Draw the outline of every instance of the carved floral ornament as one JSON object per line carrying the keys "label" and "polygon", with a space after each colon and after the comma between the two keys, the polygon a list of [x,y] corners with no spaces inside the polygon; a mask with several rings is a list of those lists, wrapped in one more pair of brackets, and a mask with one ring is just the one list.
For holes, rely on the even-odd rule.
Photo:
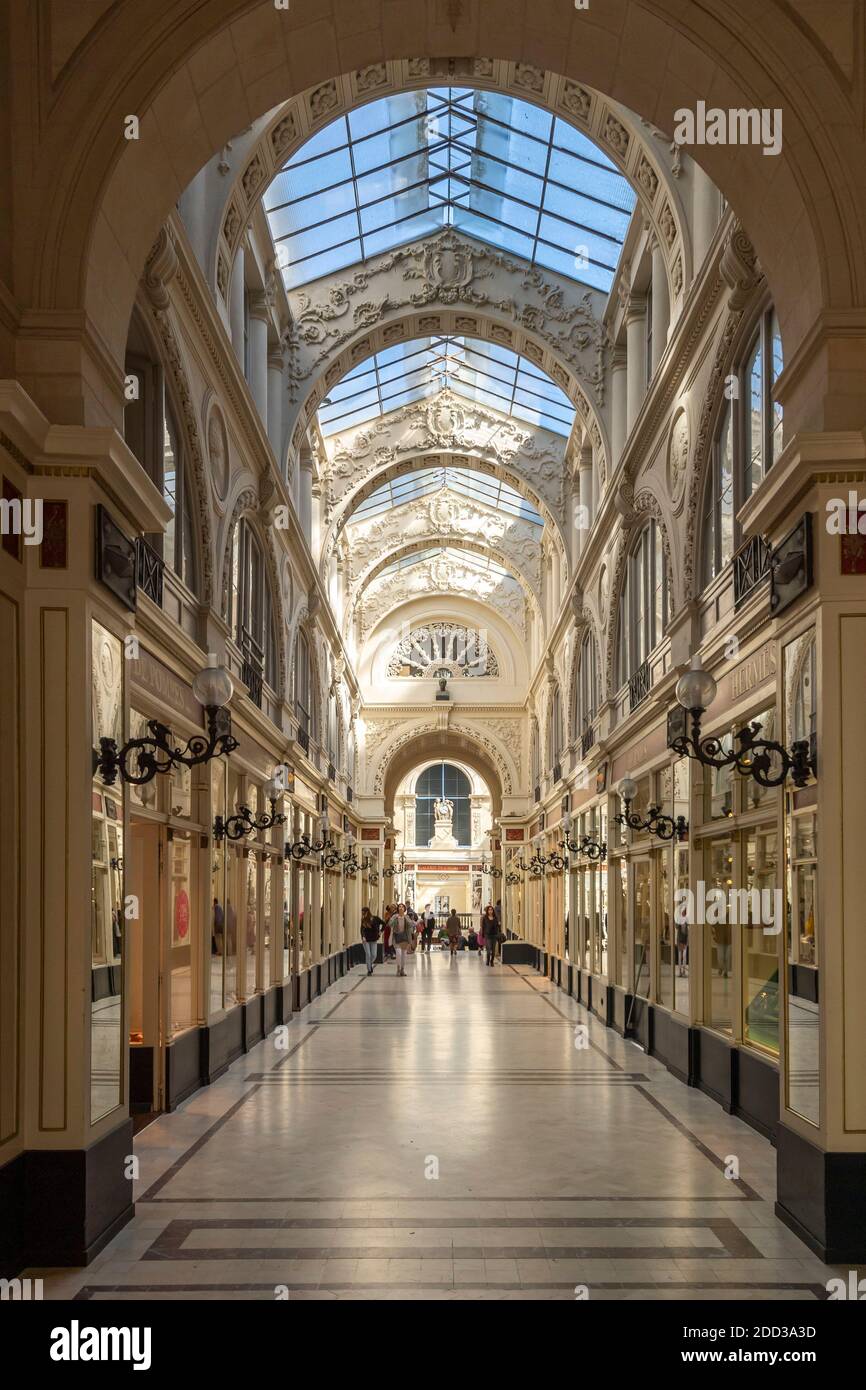
{"label": "carved floral ornament", "polygon": [[[404,721],[391,720],[377,723],[368,720],[365,739],[368,780],[371,759],[379,757],[373,781],[373,795],[382,796],[388,767],[401,748],[423,736],[439,732],[438,723],[423,723],[406,730]],[[503,795],[511,795],[513,786],[520,781],[519,767],[513,765],[511,752],[507,753],[487,731],[488,726],[486,721],[477,725],[448,725],[448,732],[468,739],[484,751],[497,770]],[[389,736],[403,730],[392,742]]]}
{"label": "carved floral ornament", "polygon": [[[290,293],[293,321],[287,337],[289,397],[297,400],[299,385],[322,373],[324,368],[351,340],[402,313],[440,306],[464,305],[488,312],[540,339],[569,370],[599,407],[604,403],[605,367],[609,350],[608,334],[601,321],[603,296],[545,273],[483,243],[471,241],[448,227],[435,235],[379,256],[344,280],[329,279],[314,289]],[[427,332],[441,332],[431,325]]]}
{"label": "carved floral ornament", "polygon": [[[432,399],[412,403],[351,431],[330,437],[322,470],[327,515],[338,511],[343,518],[385,479],[388,471],[396,477],[398,462],[434,451],[457,455],[464,453],[488,466],[484,469],[505,480],[562,522],[566,440],[549,431],[520,425],[514,419],[466,401],[446,389]],[[411,471],[408,462],[403,472]]]}
{"label": "carved floral ornament", "polygon": [[393,612],[410,602],[423,599],[428,600],[435,595],[460,597],[490,607],[508,621],[521,638],[525,637],[527,596],[522,586],[513,578],[490,575],[446,557],[441,557],[429,567],[421,565],[377,578],[360,594],[355,608],[347,613],[345,631],[348,636],[353,622],[357,621],[362,642]]}

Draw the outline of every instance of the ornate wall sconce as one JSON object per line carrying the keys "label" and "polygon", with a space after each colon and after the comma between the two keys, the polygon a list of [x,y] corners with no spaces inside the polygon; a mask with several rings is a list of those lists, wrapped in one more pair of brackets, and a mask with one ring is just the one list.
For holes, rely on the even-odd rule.
{"label": "ornate wall sconce", "polygon": [[292,843],[286,842],[285,851],[286,858],[291,857],[298,861],[317,854],[323,855],[327,853],[335,852],[335,847],[328,837],[328,823],[326,815],[322,815],[320,819],[320,829],[321,839],[312,842],[306,834],[301,837],[299,841]]}
{"label": "ornate wall sconce", "polygon": [[237,813],[223,820],[221,816],[214,818],[213,835],[216,842],[225,839],[235,841],[257,832],[263,832],[275,825],[285,824],[286,814],[276,812],[276,804],[283,785],[273,776],[264,786],[263,791],[270,804],[270,816],[264,813],[256,819],[247,805],[239,805]]}
{"label": "ornate wall sconce", "polygon": [[629,828],[636,832],[647,831],[665,841],[676,839],[681,842],[687,837],[689,824],[681,814],[676,819],[662,813],[660,806],[649,805],[646,819],[642,820],[640,816],[631,812],[631,805],[638,791],[637,783],[631,778],[623,778],[619,790],[623,802],[624,812],[612,818],[624,828]]}
{"label": "ornate wall sconce", "polygon": [[193,735],[182,749],[172,743],[173,735],[169,728],[158,721],[147,721],[148,737],[130,740],[119,750],[114,739],[100,738],[100,751],[93,750],[93,775],[99,773],[105,785],[113,785],[119,775],[122,782],[134,785],[142,785],[151,781],[157,774],[164,775],[180,765],[191,768],[233,751],[240,745],[231,734],[228,707],[234,692],[234,684],[230,673],[216,665],[216,656],[209,655],[209,664],[193,678],[192,687],[193,696],[205,708],[207,735]]}
{"label": "ornate wall sconce", "polygon": [[[679,755],[691,758],[710,768],[719,769],[733,768],[739,775],[752,778],[762,786],[769,788],[782,785],[790,774],[796,788],[807,786],[810,775],[817,774],[816,746],[809,740],[796,740],[789,751],[777,742],[760,737],[761,725],[754,721],[734,735],[735,747],[725,752],[720,736],[701,737],[701,719],[717,693],[717,682],[702,666],[700,657],[694,656],[689,670],[681,676],[675,689],[679,708],[672,709],[668,717],[668,746]],[[687,732],[687,714],[691,717],[691,734]],[[773,758],[778,759],[779,769],[773,773]]]}
{"label": "ornate wall sconce", "polygon": [[399,858],[395,863],[383,869],[382,874],[383,878],[392,878],[396,876],[400,876],[405,872],[406,862],[403,852],[401,851]]}
{"label": "ornate wall sconce", "polygon": [[579,842],[571,838],[569,834],[570,826],[570,817],[566,814],[563,821],[564,829],[564,837],[559,846],[574,856],[584,855],[593,860],[605,860],[607,853],[607,842],[595,842],[588,835],[583,835]]}

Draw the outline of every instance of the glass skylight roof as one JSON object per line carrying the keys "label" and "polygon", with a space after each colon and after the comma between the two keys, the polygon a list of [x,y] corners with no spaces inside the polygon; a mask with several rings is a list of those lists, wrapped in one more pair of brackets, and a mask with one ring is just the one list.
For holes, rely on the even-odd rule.
{"label": "glass skylight roof", "polygon": [[457,565],[473,568],[481,572],[490,574],[498,578],[512,578],[510,572],[496,561],[474,553],[450,547],[437,547],[413,553],[403,557],[379,572],[379,578],[425,563],[429,563],[433,558],[443,557],[453,561]]}
{"label": "glass skylight roof", "polygon": [[541,369],[507,348],[472,338],[428,337],[390,347],[358,365],[335,385],[318,413],[320,429],[325,437],[361,424],[411,402],[431,397],[446,387],[463,398],[567,437],[571,432],[575,411],[567,396]]}
{"label": "glass skylight roof", "polygon": [[465,469],[448,467],[434,467],[405,474],[380,486],[352,513],[351,522],[362,521],[429,495],[445,487],[476,502],[539,526],[543,526],[543,519],[531,503],[515,490],[495,477]]}
{"label": "glass skylight roof", "polygon": [[629,183],[595,144],[563,120],[535,106],[500,93],[448,87],[397,94],[360,107],[323,128],[301,147],[269,186],[264,202],[288,290],[449,226],[538,265],[605,292],[609,290],[636,198]]}

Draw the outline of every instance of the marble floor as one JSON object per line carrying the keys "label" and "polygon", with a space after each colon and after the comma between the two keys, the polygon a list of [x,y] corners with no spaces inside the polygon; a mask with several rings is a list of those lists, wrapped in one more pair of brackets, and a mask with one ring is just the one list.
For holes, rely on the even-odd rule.
{"label": "marble floor", "polygon": [[396,977],[395,966],[357,967],[289,1024],[235,1064],[224,1077],[142,1131],[134,1143],[140,1166],[135,1218],[85,1270],[27,1271],[44,1279],[45,1297],[68,1299],[561,1299],[812,1300],[824,1298],[827,1279],[839,1272],[823,1264],[774,1217],[774,1151],[762,1137],[605,1027],[547,979],[528,967],[487,967],[474,954],[411,956],[406,979]]}

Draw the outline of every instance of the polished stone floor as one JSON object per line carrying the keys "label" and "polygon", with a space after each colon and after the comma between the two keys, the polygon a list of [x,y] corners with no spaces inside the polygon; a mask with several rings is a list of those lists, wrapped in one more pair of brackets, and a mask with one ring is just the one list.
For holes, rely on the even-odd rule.
{"label": "polished stone floor", "polygon": [[406,979],[396,978],[394,965],[355,969],[288,1025],[234,1065],[224,1077],[142,1131],[134,1143],[140,1166],[135,1219],[84,1271],[41,1271],[47,1298],[522,1299],[821,1299],[835,1270],[823,1264],[774,1217],[774,1151],[764,1139],[607,1028],[530,967],[487,967],[474,954],[411,956]]}

